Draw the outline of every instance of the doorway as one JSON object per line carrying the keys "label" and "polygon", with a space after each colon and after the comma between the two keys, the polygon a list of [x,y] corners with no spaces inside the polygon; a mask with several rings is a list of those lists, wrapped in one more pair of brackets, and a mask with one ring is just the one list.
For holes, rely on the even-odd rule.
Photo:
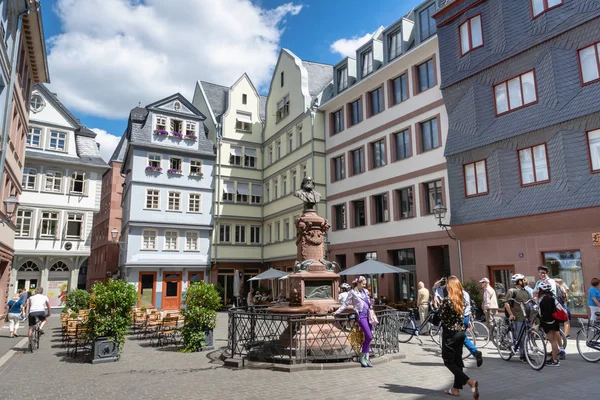
{"label": "doorway", "polygon": [[138,307],[151,308],[155,308],[156,282],[156,272],[140,272],[139,277],[139,293],[140,295],[138,303]]}
{"label": "doorway", "polygon": [[505,265],[503,266],[488,266],[490,279],[490,283],[495,290],[497,296],[499,307],[505,302],[506,294],[508,290],[511,286],[511,278],[514,273],[515,269],[514,265]]}
{"label": "doorway", "polygon": [[179,310],[181,303],[181,294],[182,276],[182,272],[163,272],[163,285],[162,310]]}
{"label": "doorway", "polygon": [[234,269],[222,269],[218,271],[217,281],[223,290],[223,304],[226,305],[231,304],[233,299],[234,274]]}

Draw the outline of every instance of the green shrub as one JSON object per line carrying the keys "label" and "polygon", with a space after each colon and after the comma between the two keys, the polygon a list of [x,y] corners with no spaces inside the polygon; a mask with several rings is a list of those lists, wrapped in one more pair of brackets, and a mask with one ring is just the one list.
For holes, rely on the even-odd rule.
{"label": "green shrub", "polygon": [[470,296],[471,301],[476,304],[478,310],[481,310],[482,299],[481,294],[481,284],[472,279],[469,281],[465,281],[463,284],[463,288]]}
{"label": "green shrub", "polygon": [[181,329],[181,333],[184,345],[181,352],[192,352],[199,351],[205,344],[205,332],[212,330],[216,327],[217,314],[216,310],[220,309],[221,305],[221,298],[219,292],[215,286],[202,281],[191,284],[184,293],[184,308],[181,312],[184,317],[184,324]]}
{"label": "green shrub", "polygon": [[74,289],[74,290],[67,292],[66,307],[76,313],[81,310],[85,310],[89,309],[90,305],[90,294],[86,290],[78,289]]}

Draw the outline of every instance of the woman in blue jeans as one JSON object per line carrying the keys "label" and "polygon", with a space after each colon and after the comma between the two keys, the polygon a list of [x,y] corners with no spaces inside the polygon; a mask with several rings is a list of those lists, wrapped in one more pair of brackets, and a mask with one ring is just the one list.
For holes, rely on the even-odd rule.
{"label": "woman in blue jeans", "polygon": [[337,315],[346,309],[351,302],[354,310],[358,315],[357,320],[360,328],[364,334],[364,339],[359,360],[362,367],[373,367],[369,359],[370,348],[370,344],[373,338],[371,325],[369,322],[369,312],[373,304],[373,301],[370,297],[366,287],[367,282],[365,276],[361,276],[352,282],[352,290],[349,291],[346,299],[338,309],[332,315]]}

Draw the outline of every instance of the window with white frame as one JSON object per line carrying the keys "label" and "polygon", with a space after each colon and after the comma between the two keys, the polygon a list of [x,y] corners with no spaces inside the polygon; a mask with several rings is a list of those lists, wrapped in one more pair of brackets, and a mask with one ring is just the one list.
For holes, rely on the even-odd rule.
{"label": "window with white frame", "polygon": [[167,124],[167,118],[162,116],[157,116],[156,119],[156,125],[155,130],[166,130]]}
{"label": "window with white frame", "polygon": [[247,183],[239,183],[238,181],[237,186],[237,194],[236,201],[239,203],[248,203],[249,191],[249,184]]}
{"label": "window with white frame", "polygon": [[297,190],[297,172],[295,168],[291,170],[291,190],[293,191]]}
{"label": "window with white frame", "polygon": [[464,165],[465,187],[467,197],[468,196],[474,196],[488,193],[487,176],[486,161],[484,160],[479,161],[467,164]]}
{"label": "window with white frame", "polygon": [[294,150],[293,145],[293,132],[291,131],[287,133],[288,143],[288,150],[287,148],[288,153],[290,153]]}
{"label": "window with white frame", "polygon": [[225,224],[221,224],[219,227],[219,242],[222,243],[230,243],[231,241],[231,225]]}
{"label": "window with white frame", "polygon": [[181,193],[179,192],[173,191],[169,191],[168,194],[168,210],[171,211],[181,211]]}
{"label": "window with white frame", "polygon": [[36,188],[37,169],[32,168],[25,167],[23,170],[22,187],[23,189],[28,190],[35,190]]}
{"label": "window with white frame", "polygon": [[549,181],[549,171],[547,157],[546,144],[542,144],[535,146],[518,150],[519,161],[521,176],[521,185],[528,185],[537,183],[541,183]]}
{"label": "window with white frame", "polygon": [[301,124],[296,126],[296,138],[297,143],[296,147],[298,148],[298,147],[302,146],[303,142],[303,137],[302,130],[303,132],[303,127]]}
{"label": "window with white frame", "polygon": [[496,110],[496,116],[524,107],[537,101],[535,74],[533,70],[503,82],[494,86]]}
{"label": "window with white frame", "polygon": [[251,132],[252,130],[252,117],[250,113],[237,112],[236,115],[236,124],[235,129],[240,131],[247,132]]}
{"label": "window with white frame", "polygon": [[277,221],[275,224],[275,239],[278,243],[281,239],[281,225],[280,221]]}
{"label": "window with white frame", "polygon": [[41,143],[41,128],[31,127],[30,126],[26,141],[26,145],[30,147],[40,147]]}
{"label": "window with white frame", "polygon": [[289,110],[290,104],[289,95],[287,95],[282,98],[277,104],[276,122],[280,121],[289,115]]}
{"label": "window with white frame", "polygon": [[201,194],[199,193],[191,193],[189,194],[188,205],[188,212],[193,213],[200,213],[201,211]]}
{"label": "window with white frame", "polygon": [[461,51],[461,56],[473,50],[483,46],[483,34],[482,29],[481,14],[471,18],[459,26],[460,35]]}
{"label": "window with white frame", "polygon": [[48,148],[52,150],[65,151],[66,149],[66,140],[67,134],[65,133],[55,132],[51,132],[49,138],[49,144]]}
{"label": "window with white frame", "polygon": [[45,176],[45,191],[50,192],[62,192],[62,181],[63,175],[61,172],[53,171],[46,171]]}
{"label": "window with white frame", "polygon": [[267,183],[265,189],[265,199],[267,203],[269,202],[271,198],[270,193],[270,183]]}
{"label": "window with white frame", "polygon": [[402,54],[402,40],[401,29],[398,29],[389,34],[388,39],[388,56],[389,62]]}
{"label": "window with white frame", "polygon": [[173,251],[178,250],[179,232],[174,230],[165,230],[164,235],[165,239],[165,243],[164,250],[169,251]]}
{"label": "window with white frame", "polygon": [[182,159],[177,157],[173,157],[169,159],[169,164],[170,166],[169,171],[172,173],[181,173],[182,169]]}
{"label": "window with white frame", "polygon": [[600,42],[597,42],[578,51],[581,73],[581,80],[583,84],[595,82],[600,80]]}
{"label": "window with white frame", "polygon": [[15,236],[20,237],[29,237],[31,234],[31,228],[33,221],[33,211],[31,210],[22,209],[17,211],[16,225]]}
{"label": "window with white frame", "polygon": [[272,236],[272,226],[273,225],[269,224],[267,226],[267,243],[273,243]]}
{"label": "window with white frame", "polygon": [[373,70],[373,54],[372,50],[367,50],[361,54],[362,69],[362,73],[361,77],[365,77],[370,74]]}
{"label": "window with white frame", "polygon": [[279,160],[281,157],[281,141],[279,140],[277,141],[276,142],[276,160]]}
{"label": "window with white frame", "polygon": [[40,225],[40,237],[56,237],[58,232],[58,224],[59,216],[58,212],[44,211],[41,216]]}
{"label": "window with white frame", "polygon": [[157,231],[153,229],[143,229],[142,234],[142,250],[156,250],[157,236]]}
{"label": "window with white frame", "polygon": [[261,227],[259,226],[251,226],[250,229],[250,243],[253,244],[260,244],[261,242],[260,235]]}
{"label": "window with white frame", "polygon": [[202,161],[200,160],[192,160],[194,159],[190,160],[190,175],[193,176],[202,176]]}
{"label": "window with white frame", "polygon": [[251,200],[251,204],[261,204],[262,202],[262,185],[256,184],[252,184],[251,190],[252,190]]}
{"label": "window with white frame", "polygon": [[307,176],[307,164],[302,164],[301,167],[302,174],[302,178],[306,178]]}
{"label": "window with white frame", "polygon": [[277,199],[279,197],[278,194],[278,180],[276,177],[273,181],[273,199]]}
{"label": "window with white frame", "polygon": [[592,171],[600,171],[600,129],[588,132],[588,140],[590,156],[591,161]]}
{"label": "window with white frame", "polygon": [[268,165],[271,165],[273,162],[273,147],[272,145],[268,147]]}
{"label": "window with white frame", "polygon": [[185,134],[191,136],[191,135],[195,136],[196,134],[196,129],[197,123],[192,121],[186,121],[186,129]]}
{"label": "window with white frame", "polygon": [[284,240],[288,240],[290,237],[290,220],[289,218],[284,220],[284,235],[283,233]]}
{"label": "window with white frame", "polygon": [[198,251],[199,249],[199,236],[198,232],[188,231],[185,236],[186,237],[185,246],[185,250],[188,251]]}
{"label": "window with white frame", "polygon": [[531,0],[532,13],[534,18],[545,12],[550,10],[563,4],[563,0]]}
{"label": "window with white frame", "polygon": [[284,196],[286,195],[288,191],[287,184],[287,174],[285,174],[281,176],[282,186],[282,196]]}
{"label": "window with white frame", "polygon": [[235,228],[235,243],[246,243],[246,226],[244,225],[236,225]]}
{"label": "window with white frame", "polygon": [[146,192],[146,204],[145,208],[148,209],[159,209],[160,207],[160,191],[156,189],[147,189]]}
{"label": "window with white frame", "polygon": [[82,214],[69,213],[67,216],[66,238],[71,239],[79,239],[82,237],[83,229],[83,221],[84,215]]}
{"label": "window with white frame", "polygon": [[242,164],[242,158],[243,156],[242,147],[236,146],[232,146],[230,147],[230,151],[229,164],[232,165],[237,166],[241,166]]}
{"label": "window with white frame", "polygon": [[343,67],[338,69],[337,72],[337,76],[338,92],[342,91],[348,87],[348,70],[347,65]]}
{"label": "window with white frame", "polygon": [[86,188],[86,174],[81,172],[73,172],[71,176],[71,185],[70,192],[72,193],[81,194],[85,194]]}
{"label": "window with white frame", "polygon": [[171,118],[170,121],[170,129],[171,133],[183,133],[183,121],[181,120]]}
{"label": "window with white frame", "polygon": [[156,154],[149,154],[148,157],[148,166],[150,166],[156,168],[160,168],[161,166],[161,156]]}
{"label": "window with white frame", "polygon": [[256,168],[257,162],[257,149],[253,148],[249,148],[247,147],[245,148],[244,159],[244,166],[248,168]]}

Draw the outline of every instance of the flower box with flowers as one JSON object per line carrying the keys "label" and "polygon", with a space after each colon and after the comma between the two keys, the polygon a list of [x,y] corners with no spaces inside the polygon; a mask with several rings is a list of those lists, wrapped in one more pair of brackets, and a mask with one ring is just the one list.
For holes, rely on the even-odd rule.
{"label": "flower box with flowers", "polygon": [[192,172],[194,173],[190,173],[189,176],[194,177],[202,178],[203,177],[203,173],[201,172]]}
{"label": "flower box with flowers", "polygon": [[172,168],[167,170],[168,174],[175,174],[179,175],[182,174],[182,171],[179,169]]}
{"label": "flower box with flowers", "polygon": [[158,129],[154,131],[154,134],[160,136],[168,136],[169,132],[166,130],[162,129]]}
{"label": "flower box with flowers", "polygon": [[193,141],[197,140],[197,136],[194,134],[186,134],[184,138],[187,140],[195,140]]}
{"label": "flower box with flowers", "polygon": [[158,167],[150,165],[145,168],[145,169],[147,172],[151,172],[160,173],[162,172],[162,168],[160,167]]}
{"label": "flower box with flowers", "polygon": [[184,135],[180,132],[175,131],[171,132],[172,136],[176,137],[181,139],[183,136]]}
{"label": "flower box with flowers", "polygon": [[127,169],[124,171],[125,175],[126,175],[130,174],[132,170],[130,168],[128,169]]}

